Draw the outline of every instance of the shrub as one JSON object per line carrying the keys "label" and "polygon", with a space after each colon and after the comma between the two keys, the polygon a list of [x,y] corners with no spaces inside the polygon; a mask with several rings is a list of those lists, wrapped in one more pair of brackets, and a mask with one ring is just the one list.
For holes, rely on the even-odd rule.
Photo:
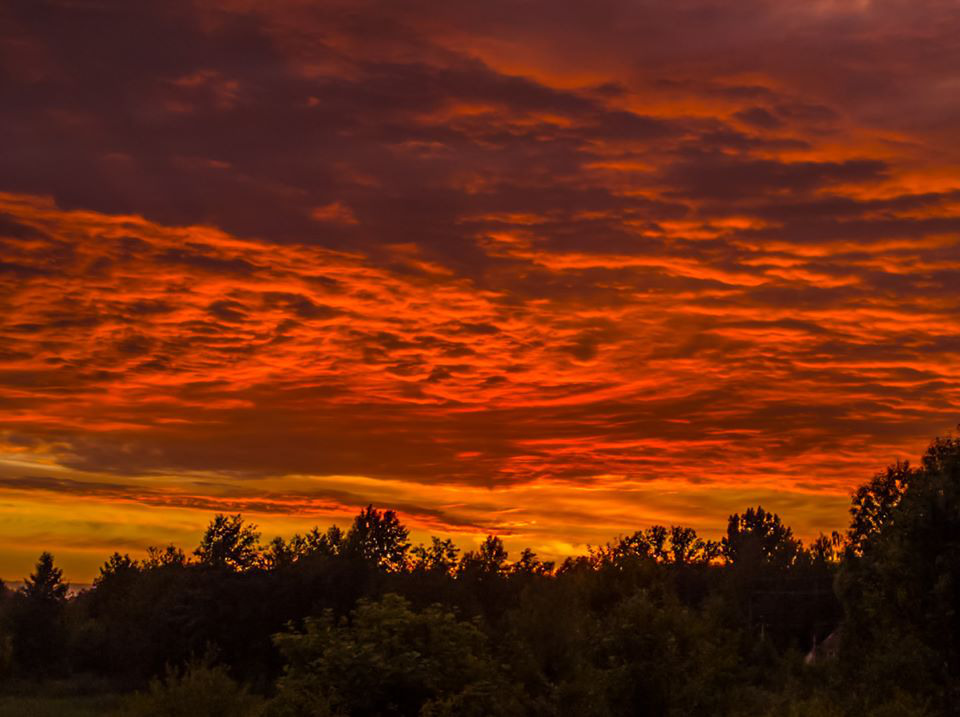
{"label": "shrub", "polygon": [[254,717],[261,714],[260,700],[250,695],[247,690],[236,683],[222,666],[211,666],[207,660],[199,661],[194,660],[181,670],[169,667],[164,679],[154,679],[145,693],[138,693],[129,697],[117,717]]}

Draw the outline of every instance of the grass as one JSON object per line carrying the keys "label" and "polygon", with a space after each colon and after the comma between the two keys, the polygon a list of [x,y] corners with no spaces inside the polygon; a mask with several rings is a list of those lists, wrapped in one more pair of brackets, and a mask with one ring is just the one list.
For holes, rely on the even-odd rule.
{"label": "grass", "polygon": [[117,695],[81,695],[77,696],[46,697],[38,696],[0,696],[0,717],[102,717],[116,711],[120,704],[121,697]]}
{"label": "grass", "polygon": [[113,690],[112,686],[95,679],[74,678],[69,680],[53,680],[42,683],[24,680],[5,680],[0,683],[0,717],[102,717],[115,713],[120,706],[123,696]]}

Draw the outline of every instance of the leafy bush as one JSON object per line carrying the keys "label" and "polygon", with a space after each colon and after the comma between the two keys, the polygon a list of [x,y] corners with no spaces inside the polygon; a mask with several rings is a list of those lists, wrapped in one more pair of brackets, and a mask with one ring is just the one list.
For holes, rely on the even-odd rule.
{"label": "leafy bush", "polygon": [[377,603],[362,599],[349,620],[336,621],[331,611],[305,621],[305,631],[277,635],[276,643],[288,664],[278,684],[278,694],[267,713],[276,717],[311,717],[327,715],[397,715],[510,714],[516,711],[508,683],[488,652],[485,637],[476,624],[457,620],[453,613],[437,605],[416,613],[404,598],[390,593]]}
{"label": "leafy bush", "polygon": [[168,668],[165,678],[152,680],[147,692],[134,694],[127,699],[117,717],[255,717],[261,713],[261,701],[251,695],[230,677],[222,666],[212,666],[206,661],[191,661],[184,669]]}

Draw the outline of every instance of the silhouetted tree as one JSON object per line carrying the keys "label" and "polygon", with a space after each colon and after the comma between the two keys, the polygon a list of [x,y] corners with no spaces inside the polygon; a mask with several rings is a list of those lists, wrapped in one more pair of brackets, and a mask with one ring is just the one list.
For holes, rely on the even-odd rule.
{"label": "silhouetted tree", "polygon": [[254,566],[257,562],[260,536],[255,525],[245,523],[240,514],[229,516],[218,513],[208,526],[195,553],[201,564],[238,571],[244,571]]}
{"label": "silhouetted tree", "polygon": [[670,526],[670,559],[676,565],[683,565],[706,558],[706,543],[698,537],[696,531],[690,527]]}
{"label": "silhouetted tree", "polygon": [[760,646],[752,659],[759,663],[770,659],[765,650],[787,648],[808,649],[820,623],[829,620],[830,610],[822,605],[819,599],[821,590],[825,591],[830,606],[834,604],[828,581],[825,585],[806,569],[809,562],[800,542],[793,537],[791,529],[783,524],[779,516],[758,507],[730,516],[726,536],[721,540],[722,554],[728,565],[726,572],[732,605],[739,613],[743,626],[760,639]]}
{"label": "silhouetted tree", "polygon": [[477,573],[487,575],[498,575],[504,572],[509,555],[504,546],[502,539],[496,536],[488,535],[476,551],[469,551],[463,555],[459,567],[460,573]]}
{"label": "silhouetted tree", "polygon": [[187,562],[186,557],[182,550],[173,544],[162,547],[153,546],[147,547],[147,557],[143,560],[141,564],[144,569],[155,569],[165,567],[183,567]]}
{"label": "silhouetted tree", "polygon": [[138,574],[141,568],[138,562],[134,560],[127,554],[121,554],[115,551],[99,570],[99,574],[94,580],[94,586],[101,586],[105,581],[114,580],[124,580],[129,578],[130,576]]}
{"label": "silhouetted tree", "polygon": [[26,599],[39,604],[60,605],[65,600],[69,586],[62,581],[63,574],[60,568],[55,567],[53,556],[47,552],[42,552],[33,573],[24,580],[24,584],[18,592]]}
{"label": "silhouetted tree", "polygon": [[410,545],[407,541],[409,532],[400,522],[394,511],[389,510],[381,512],[370,505],[356,517],[344,541],[344,552],[351,556],[361,558],[388,571],[399,571],[405,567],[407,555]]}
{"label": "silhouetted tree", "polygon": [[12,633],[15,660],[22,669],[39,674],[45,674],[60,669],[65,661],[65,640],[63,616],[68,587],[63,581],[62,570],[54,566],[53,555],[44,551],[40,556],[33,573],[25,579],[24,584],[16,593],[13,606]]}
{"label": "silhouetted tree", "polygon": [[800,543],[793,537],[791,529],[783,524],[779,516],[768,512],[759,506],[755,509],[749,507],[742,515],[734,514],[729,518],[726,536],[721,541],[723,555],[732,566],[758,565],[783,568],[788,567],[795,561],[800,550]]}
{"label": "silhouetted tree", "polygon": [[280,536],[276,536],[261,553],[259,560],[259,565],[266,570],[277,570],[287,568],[294,564],[300,556],[300,546],[296,541],[297,535],[289,542]]}
{"label": "silhouetted tree", "polygon": [[433,536],[429,547],[421,544],[411,549],[411,553],[413,557],[412,568],[416,571],[423,571],[451,575],[455,572],[458,560],[459,549],[451,539],[443,539]]}
{"label": "silhouetted tree", "polygon": [[645,536],[652,555],[658,562],[665,562],[668,558],[668,553],[666,545],[668,536],[668,532],[665,526],[656,525],[649,528],[646,532]]}
{"label": "silhouetted tree", "polygon": [[332,525],[323,533],[316,526],[304,536],[294,535],[290,542],[291,546],[298,558],[316,556],[334,557],[343,553],[345,546],[345,536],[342,530],[336,525]]}
{"label": "silhouetted tree", "polygon": [[845,560],[837,583],[846,611],[844,642],[852,673],[864,676],[866,685],[874,695],[886,695],[894,685],[920,696],[935,696],[938,709],[960,706],[960,437],[937,438],[924,455],[921,470],[912,470],[899,463],[867,484],[868,492],[858,491],[855,497],[851,535],[860,549]]}
{"label": "silhouetted tree", "polygon": [[652,549],[649,541],[644,531],[637,531],[631,535],[619,537],[616,542],[610,543],[595,549],[591,549],[589,561],[594,568],[608,565],[622,567],[627,563],[652,558]]}
{"label": "silhouetted tree", "polygon": [[841,559],[846,543],[843,537],[838,531],[832,531],[831,535],[827,536],[821,533],[813,542],[809,548],[810,555],[815,564],[837,565]]}
{"label": "silhouetted tree", "polygon": [[510,565],[509,572],[515,575],[537,575],[541,576],[550,574],[553,570],[555,564],[551,561],[544,562],[540,560],[534,551],[529,548],[525,548],[521,551],[520,558]]}
{"label": "silhouetted tree", "polygon": [[858,488],[853,497],[851,509],[851,523],[848,533],[848,546],[856,554],[862,553],[869,541],[879,533],[883,526],[889,522],[906,489],[918,473],[907,463],[898,461],[895,465],[888,467],[885,472],[875,475],[873,479]]}

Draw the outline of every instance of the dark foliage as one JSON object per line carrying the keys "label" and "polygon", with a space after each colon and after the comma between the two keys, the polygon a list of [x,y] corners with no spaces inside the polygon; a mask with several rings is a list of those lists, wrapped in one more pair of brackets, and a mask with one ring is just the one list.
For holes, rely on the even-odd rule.
{"label": "dark foliage", "polygon": [[68,586],[62,581],[62,571],[54,565],[53,555],[45,552],[40,555],[34,572],[26,578],[22,587],[8,601],[6,620],[12,643],[12,656],[17,666],[23,671],[30,674],[48,675],[58,673],[64,668],[67,657],[65,653],[66,643],[65,614]]}

